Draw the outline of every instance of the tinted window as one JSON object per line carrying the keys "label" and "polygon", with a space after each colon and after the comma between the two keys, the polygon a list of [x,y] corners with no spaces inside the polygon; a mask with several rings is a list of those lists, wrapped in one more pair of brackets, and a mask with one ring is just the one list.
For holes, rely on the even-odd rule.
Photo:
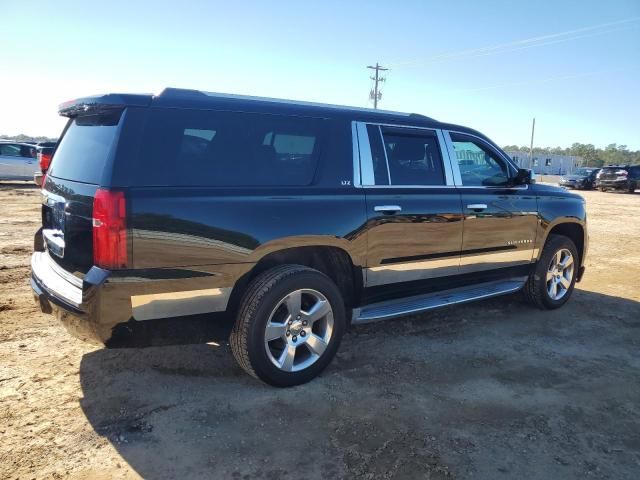
{"label": "tinted window", "polygon": [[9,156],[21,156],[21,150],[20,145],[8,144],[0,144],[0,155]]}
{"label": "tinted window", "polygon": [[23,145],[22,147],[21,145],[21,156],[24,157],[31,158],[35,158],[36,156],[36,148],[31,146],[27,146]]}
{"label": "tinted window", "polygon": [[444,185],[445,183],[442,160],[435,132],[417,130],[406,128],[392,128],[386,127],[382,129],[384,145],[388,162],[390,181],[391,185]]}
{"label": "tinted window", "polygon": [[144,134],[142,154],[134,167],[134,178],[137,185],[219,186],[308,185],[313,181],[319,154],[323,121],[319,119],[262,114],[185,110],[152,109]]}
{"label": "tinted window", "polygon": [[497,186],[509,184],[509,168],[507,162],[491,149],[488,145],[476,138],[460,134],[451,133],[451,138],[456,155],[461,175],[462,185],[469,186]]}
{"label": "tinted window", "polygon": [[121,112],[111,112],[102,114],[80,116],[70,121],[68,128],[59,143],[52,161],[49,174],[54,177],[88,183],[99,184],[106,163],[115,141]]}

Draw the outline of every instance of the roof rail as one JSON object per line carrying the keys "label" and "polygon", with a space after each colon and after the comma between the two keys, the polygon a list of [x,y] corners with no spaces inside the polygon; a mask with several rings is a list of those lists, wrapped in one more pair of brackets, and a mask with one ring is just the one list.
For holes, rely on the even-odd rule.
{"label": "roof rail", "polygon": [[[213,98],[229,99],[251,101],[276,103],[333,109],[346,110],[373,113],[398,115],[407,117],[417,115],[408,113],[375,109],[359,107],[330,104],[266,97],[232,94],[216,92],[208,92],[190,89],[166,88],[160,93],[159,97],[171,98],[172,97],[197,96],[205,96]],[[421,115],[419,117],[424,119],[433,120],[429,118]]]}

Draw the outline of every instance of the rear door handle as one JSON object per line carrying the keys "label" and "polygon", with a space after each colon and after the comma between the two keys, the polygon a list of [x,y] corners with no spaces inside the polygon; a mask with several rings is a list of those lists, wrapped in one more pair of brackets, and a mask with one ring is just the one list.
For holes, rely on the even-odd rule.
{"label": "rear door handle", "polygon": [[379,205],[374,207],[374,211],[378,212],[382,212],[387,214],[391,214],[396,213],[401,211],[402,209],[400,206],[396,205]]}
{"label": "rear door handle", "polygon": [[468,207],[467,208],[471,210],[483,210],[487,209],[487,204],[470,204],[466,206]]}

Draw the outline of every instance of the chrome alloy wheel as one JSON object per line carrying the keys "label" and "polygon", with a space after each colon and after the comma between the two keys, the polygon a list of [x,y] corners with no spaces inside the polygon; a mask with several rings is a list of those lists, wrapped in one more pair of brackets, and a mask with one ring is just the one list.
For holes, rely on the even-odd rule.
{"label": "chrome alloy wheel", "polygon": [[546,276],[547,292],[551,300],[560,300],[567,294],[572,282],[575,268],[573,254],[567,249],[560,249],[552,258]]}
{"label": "chrome alloy wheel", "polygon": [[292,292],[278,302],[267,322],[265,330],[264,343],[267,355],[272,363],[281,370],[288,372],[294,372],[302,370],[312,365],[320,358],[327,347],[332,336],[334,324],[333,312],[330,304],[326,297],[318,291],[311,289],[301,289]]}

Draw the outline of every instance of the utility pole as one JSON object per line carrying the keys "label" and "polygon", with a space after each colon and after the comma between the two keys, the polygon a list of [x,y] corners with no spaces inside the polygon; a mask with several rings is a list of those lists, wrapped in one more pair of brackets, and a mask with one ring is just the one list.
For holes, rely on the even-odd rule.
{"label": "utility pole", "polygon": [[535,122],[535,118],[534,116],[532,124],[531,137],[529,155],[529,166],[532,170],[533,168],[533,144],[534,140]]}
{"label": "utility pole", "polygon": [[374,82],[374,87],[370,94],[370,100],[373,100],[374,104],[374,109],[377,109],[378,102],[381,98],[382,94],[379,89],[379,83],[385,81],[385,78],[380,76],[378,72],[390,70],[388,68],[384,68],[377,63],[374,68],[374,66],[367,66],[368,70],[369,69],[375,70],[375,76],[370,77]]}

